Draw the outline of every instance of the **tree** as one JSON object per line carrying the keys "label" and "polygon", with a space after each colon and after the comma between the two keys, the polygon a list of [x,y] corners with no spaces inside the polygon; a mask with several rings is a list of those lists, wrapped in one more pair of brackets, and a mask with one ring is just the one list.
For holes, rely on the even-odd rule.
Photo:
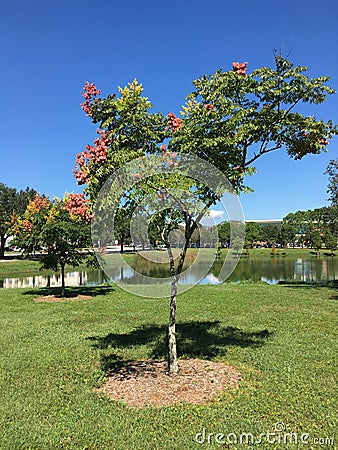
{"label": "tree", "polygon": [[230,223],[228,222],[224,222],[218,225],[218,232],[219,238],[222,244],[222,245],[226,245],[228,248],[230,245],[230,240],[231,236],[230,227]]}
{"label": "tree", "polygon": [[0,182],[0,259],[4,259],[5,246],[7,238],[11,235],[11,231],[13,216],[22,214],[25,210],[29,200],[33,198],[36,193],[36,191],[28,187],[24,190],[17,191],[15,188],[11,188]]}
{"label": "tree", "polygon": [[335,243],[338,239],[338,207],[336,206],[327,207],[317,208],[313,210],[299,211],[287,215],[283,220],[280,234],[283,242],[291,242],[294,244],[297,240],[305,243],[306,246],[315,248],[319,257],[319,251],[322,245],[324,239],[327,248],[335,248]]}
{"label": "tree", "polygon": [[327,191],[330,195],[329,199],[331,202],[332,206],[338,206],[338,159],[334,159],[336,160],[330,160],[330,161],[329,165],[328,165],[325,173],[329,175],[329,180],[328,189]]}
{"label": "tree", "polygon": [[295,245],[296,237],[296,233],[294,227],[289,223],[283,219],[280,229],[279,234],[279,241],[282,246],[285,247],[289,244],[292,243],[293,247]]}
{"label": "tree", "polygon": [[269,244],[273,246],[276,244],[279,236],[280,228],[276,225],[269,224],[262,226],[262,239],[268,243]]}
{"label": "tree", "polygon": [[127,217],[130,212],[129,210],[123,207],[121,207],[116,218],[115,225],[115,237],[119,240],[120,244],[120,250],[122,254],[124,251],[124,244],[126,243],[126,239],[130,241],[130,229],[129,224],[130,220],[126,220]]}
{"label": "tree", "polygon": [[317,217],[320,215],[320,228],[326,248],[330,249],[332,253],[337,248],[338,242],[338,205],[335,206],[325,207],[315,210],[314,211]]}
{"label": "tree", "polygon": [[[180,165],[181,154],[199,157],[211,164],[229,179],[237,193],[248,189],[244,184],[245,175],[255,173],[254,162],[264,155],[284,147],[291,158],[300,159],[309,154],[317,154],[326,149],[329,139],[338,131],[331,121],[316,120],[313,115],[305,116],[295,109],[302,103],[319,104],[336,91],[326,85],[329,77],[309,78],[304,74],[306,67],[293,67],[292,63],[280,56],[275,56],[275,68],[262,67],[247,75],[247,63],[234,63],[232,71],[219,70],[209,76],[203,76],[194,81],[194,90],[186,99],[180,118],[169,112],[167,117],[160,113],[154,114],[150,112],[152,105],[146,97],[142,97],[142,86],[135,80],[124,88],[119,88],[120,97],[110,95],[104,99],[99,98],[100,92],[93,84],[86,83],[83,94],[85,100],[82,107],[93,122],[100,124],[99,135],[91,146],[77,156],[74,174],[80,184],[86,184],[85,191],[93,205],[99,191],[111,174],[134,158],[149,155],[157,155],[163,158],[163,164],[170,166]],[[174,199],[171,205],[161,211],[163,227],[162,236],[167,248],[172,278],[170,300],[169,337],[169,373],[174,376],[178,370],[176,346],[176,309],[177,285],[191,237],[207,208],[216,202],[228,187],[221,186],[217,192],[205,184],[171,174],[166,175],[154,173],[152,178],[143,181],[137,189],[140,196],[135,195],[135,188],[128,193],[128,198],[141,198],[151,192],[155,193],[165,201],[172,197],[170,188],[186,189],[195,196],[197,204],[204,204],[206,208],[194,209],[195,214],[180,210],[179,199]],[[185,241],[176,266],[168,237],[172,229],[180,225],[184,226]],[[134,180],[142,174],[133,173]],[[168,139],[168,148],[162,142]],[[129,204],[135,208],[135,201]]]}
{"label": "tree", "polygon": [[337,240],[337,235],[334,235],[331,231],[330,229],[327,229],[324,234],[324,238],[325,248],[331,250],[331,251],[332,256],[335,249],[336,251],[338,241]]}
{"label": "tree", "polygon": [[258,241],[261,239],[262,235],[262,229],[260,225],[254,222],[246,222],[245,227],[245,237],[246,239],[249,243],[251,247],[253,246],[254,242]]}
{"label": "tree", "polygon": [[201,240],[207,244],[209,246],[215,245],[218,241],[219,240],[217,227],[213,225],[214,226],[203,226],[199,227],[199,240]]}
{"label": "tree", "polygon": [[315,218],[313,215],[313,211],[309,210],[307,211],[297,211],[294,213],[290,213],[285,217],[283,219],[281,227],[281,239],[283,242],[287,239],[287,243],[292,243],[294,248],[296,242],[303,244],[306,240],[307,241],[313,230]]}
{"label": "tree", "polygon": [[27,255],[34,250],[39,250],[44,249],[46,253],[43,254],[41,258],[42,267],[46,269],[51,269],[56,271],[60,270],[61,278],[61,297],[65,297],[65,266],[68,264],[75,267],[88,256],[81,249],[90,245],[90,227],[89,225],[90,217],[86,203],[83,194],[72,194],[68,195],[62,200],[55,199],[53,203],[47,197],[42,197],[37,194],[34,199],[30,201],[22,217],[17,217],[14,227],[15,232],[17,236],[17,241],[24,250]]}
{"label": "tree", "polygon": [[314,229],[311,234],[311,243],[312,247],[316,250],[317,254],[317,257],[321,256],[320,255],[320,251],[322,247],[322,237],[321,233],[319,229]]}
{"label": "tree", "polygon": [[26,257],[41,249],[41,240],[40,236],[41,230],[48,216],[49,212],[48,212],[51,207],[51,203],[48,197],[42,196],[40,194],[36,194],[33,199],[29,201],[25,210],[22,215],[15,216],[13,220],[13,232],[15,236],[14,243],[23,250],[23,252]]}

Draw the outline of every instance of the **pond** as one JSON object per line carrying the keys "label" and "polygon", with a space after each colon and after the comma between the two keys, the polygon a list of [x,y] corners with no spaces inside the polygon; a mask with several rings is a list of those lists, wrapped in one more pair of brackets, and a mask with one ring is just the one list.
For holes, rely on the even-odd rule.
{"label": "pond", "polygon": [[[227,281],[236,282],[250,281],[255,282],[263,281],[272,284],[282,281],[317,283],[324,283],[331,281],[338,280],[338,257],[318,257],[295,258],[278,256],[261,258],[247,257],[242,257],[236,268]],[[110,272],[112,277],[108,280],[102,270],[91,270],[68,272],[65,277],[66,286],[97,285],[107,281],[122,281],[127,284],[140,284],[140,275],[134,269],[117,266]],[[55,287],[61,285],[61,280],[59,274],[46,276],[40,275],[25,277],[9,277],[0,279],[0,287],[9,288]],[[217,261],[208,272],[203,262],[190,269],[186,270],[180,281],[181,284],[196,284],[200,279],[199,284],[219,284],[218,276],[222,263]],[[142,272],[147,276],[160,277],[168,277],[166,269],[155,263]]]}

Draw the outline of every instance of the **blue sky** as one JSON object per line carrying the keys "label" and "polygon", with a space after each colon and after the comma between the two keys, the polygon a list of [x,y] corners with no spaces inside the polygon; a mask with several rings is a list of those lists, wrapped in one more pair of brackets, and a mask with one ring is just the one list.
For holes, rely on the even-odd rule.
{"label": "blue sky", "polygon": [[[79,107],[82,100],[80,93],[86,80],[94,82],[104,95],[116,91],[118,85],[124,85],[135,78],[144,84],[145,92],[157,111],[178,113],[186,95],[192,90],[192,80],[203,74],[211,74],[220,67],[229,71],[233,61],[249,61],[248,71],[273,64],[273,49],[281,50],[296,65],[309,66],[309,76],[330,75],[332,88],[338,89],[338,3],[334,0],[328,0],[324,3],[312,0],[272,2],[272,0],[232,2],[221,0],[188,0],[184,2],[137,1],[41,0],[4,0],[0,3],[1,93],[2,104],[0,122],[2,131],[0,140],[1,166],[0,182],[20,189],[29,186],[50,196],[62,196],[65,191],[81,192],[72,174],[76,154],[95,138],[95,128]],[[241,196],[245,219],[280,218],[293,211],[324,206],[327,202],[327,177],[324,173],[329,160],[337,157],[338,138],[334,137],[328,147],[328,152],[319,156],[307,156],[300,161],[293,161],[282,151],[267,155],[256,163],[258,172],[246,181],[256,192]],[[320,119],[338,121],[338,95],[331,97],[316,110],[305,110]]]}

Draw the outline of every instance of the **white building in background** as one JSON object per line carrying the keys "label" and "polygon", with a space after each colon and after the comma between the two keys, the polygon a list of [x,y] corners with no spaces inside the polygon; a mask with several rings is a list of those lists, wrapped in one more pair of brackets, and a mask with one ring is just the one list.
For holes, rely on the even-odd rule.
{"label": "white building in background", "polygon": [[283,219],[254,219],[250,220],[245,220],[245,222],[252,222],[256,223],[260,225],[275,225],[280,226],[283,220]]}

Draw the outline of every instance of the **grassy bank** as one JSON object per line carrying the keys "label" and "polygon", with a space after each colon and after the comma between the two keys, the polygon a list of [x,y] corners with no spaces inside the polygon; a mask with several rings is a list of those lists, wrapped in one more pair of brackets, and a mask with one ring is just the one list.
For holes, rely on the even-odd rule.
{"label": "grassy bank", "polygon": [[[0,278],[3,278],[12,276],[16,277],[25,276],[42,275],[46,275],[55,274],[56,272],[49,270],[41,269],[41,264],[38,260],[32,259],[25,259],[20,256],[22,255],[17,255],[17,259],[11,254],[12,259],[9,258],[4,260],[0,260]],[[83,263],[77,267],[66,265],[65,272],[84,270],[88,267]],[[122,256],[128,262],[132,262],[134,258],[134,254],[127,253]],[[113,257],[113,264],[115,260],[117,267],[120,263],[119,255],[116,254],[111,256]]]}
{"label": "grassy bank", "polygon": [[[160,409],[150,407],[136,410],[97,394],[94,389],[103,382],[108,368],[128,360],[157,357],[164,358],[168,303],[166,299],[143,299],[109,286],[74,288],[73,292],[91,293],[95,297],[85,301],[46,304],[33,302],[34,297],[50,292],[45,290],[0,290],[1,352],[0,367],[0,449],[168,449],[220,448],[216,443],[200,445],[194,441],[195,435],[205,429],[207,433],[239,434],[246,432],[257,436],[261,433],[273,432],[276,422],[283,422],[288,432],[310,433],[310,439],[332,437],[337,429],[337,368],[335,362],[338,349],[337,322],[338,293],[336,289],[325,287],[294,286],[240,285],[227,284],[220,286],[197,286],[180,296],[178,302],[178,336],[180,357],[199,357],[224,361],[242,371],[243,379],[238,390],[225,393],[219,401],[214,401],[204,406],[179,405]],[[260,448],[304,448],[298,445],[260,444]],[[250,445],[233,445],[229,448],[258,448]],[[308,444],[305,448],[320,448]]]}
{"label": "grassy bank", "polygon": [[[25,276],[42,275],[46,275],[55,274],[56,272],[49,270],[41,269],[41,264],[39,261],[31,259],[16,259],[10,260],[0,261],[0,278],[10,277],[11,276],[16,277]],[[74,269],[74,268],[70,266],[66,266],[66,272],[77,270],[81,270],[85,269],[85,265],[81,265]]]}

